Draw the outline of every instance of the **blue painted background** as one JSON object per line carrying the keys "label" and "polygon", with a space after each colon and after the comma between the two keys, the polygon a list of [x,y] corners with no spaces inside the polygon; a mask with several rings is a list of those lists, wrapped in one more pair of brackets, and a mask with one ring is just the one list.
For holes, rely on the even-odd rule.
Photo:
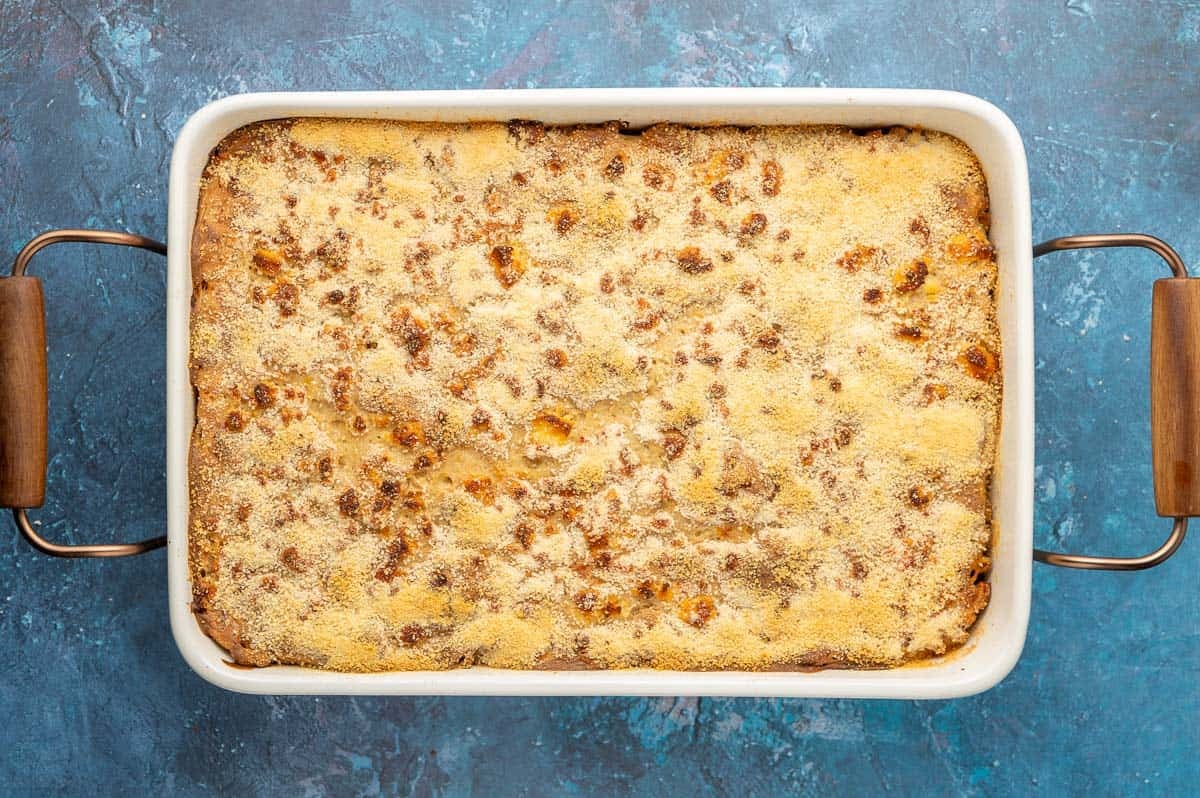
{"label": "blue painted background", "polygon": [[[1036,566],[1030,638],[1017,670],[995,690],[972,699],[933,703],[702,699],[337,699],[241,697],[205,685],[186,668],[169,637],[163,552],[127,561],[55,561],[36,554],[0,525],[0,794],[318,794],[778,794],[1196,794],[1200,787],[1200,539],[1155,571],[1138,574],[1078,573]],[[851,85],[951,88],[982,95],[1009,112],[1026,138],[1033,190],[1035,239],[1077,231],[1140,230],[1162,236],[1200,267],[1200,6],[1193,2],[887,3],[694,2],[354,3],[326,13],[280,0],[249,11],[241,3],[0,2],[0,249],[12,255],[30,235],[49,227],[87,225],[165,235],[167,165],[174,137],[189,114],[218,96],[253,90],[651,85]],[[1168,529],[1153,513],[1149,466],[1147,374],[1149,285],[1162,268],[1148,253],[1059,255],[1037,265],[1037,538],[1043,546],[1129,554],[1156,546]],[[154,255],[65,247],[35,263],[48,291],[52,422],[49,503],[38,515],[47,534],[65,540],[124,540],[159,534],[164,526],[164,268]]]}

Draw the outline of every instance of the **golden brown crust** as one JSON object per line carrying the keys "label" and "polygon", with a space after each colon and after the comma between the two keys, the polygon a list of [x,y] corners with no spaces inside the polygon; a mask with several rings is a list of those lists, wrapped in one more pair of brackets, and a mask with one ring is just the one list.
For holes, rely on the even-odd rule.
{"label": "golden brown crust", "polygon": [[991,532],[987,495],[998,430],[1000,387],[994,254],[987,238],[987,185],[972,153],[948,135],[898,129],[861,133],[838,127],[688,128],[666,125],[628,136],[615,125],[550,129],[534,123],[452,125],[308,119],[252,124],[223,140],[205,170],[193,243],[192,379],[198,399],[191,454],[190,556],[195,611],[203,629],[241,664],[292,663],[339,670],[440,669],[476,664],[514,668],[796,669],[891,666],[959,646],[989,597],[984,575]]}

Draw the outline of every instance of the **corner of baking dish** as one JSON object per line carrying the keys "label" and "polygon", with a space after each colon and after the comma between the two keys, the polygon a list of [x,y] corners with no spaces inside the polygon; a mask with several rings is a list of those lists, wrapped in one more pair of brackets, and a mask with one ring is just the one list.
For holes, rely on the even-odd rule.
{"label": "corner of baking dish", "polygon": [[[203,679],[226,689],[249,693],[300,694],[633,695],[719,695],[862,698],[953,698],[981,692],[1001,681],[1015,665],[1025,642],[1031,591],[1033,459],[1033,354],[1031,225],[1028,177],[1023,142],[1014,124],[999,108],[975,96],[945,91],[881,89],[686,89],[586,89],[495,91],[270,93],[237,95],[213,102],[193,114],[177,138],[170,167],[167,375],[168,564],[170,625],[183,658]],[[998,301],[1004,386],[1001,435],[992,501],[997,532],[993,547],[992,598],[964,648],[938,660],[885,671],[827,670],[813,673],[677,672],[642,670],[528,672],[475,668],[456,671],[348,674],[280,666],[249,670],[230,666],[223,651],[202,632],[190,610],[191,594],[187,557],[188,507],[187,463],[194,408],[189,376],[190,244],[200,177],[210,150],[228,133],[251,122],[288,116],[347,116],[454,121],[532,117],[555,123],[625,120],[638,127],[658,120],[684,123],[906,125],[945,131],[963,140],[979,157],[989,183],[1000,278]]]}

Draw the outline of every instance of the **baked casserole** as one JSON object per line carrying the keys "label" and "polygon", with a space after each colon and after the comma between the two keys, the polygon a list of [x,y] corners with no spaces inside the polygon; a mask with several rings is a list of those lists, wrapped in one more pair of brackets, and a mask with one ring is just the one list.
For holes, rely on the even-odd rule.
{"label": "baked casserole", "polygon": [[1000,353],[986,182],[974,154],[950,135],[900,128],[860,131],[839,127],[544,126],[535,122],[448,124],[304,118],[260,123],[236,130],[214,150],[203,178],[192,248],[191,372],[197,402],[191,452],[189,549],[195,612],[204,630],[242,665],[296,664],[344,671],[433,670],[477,665],[521,669],[628,668],[751,670],[890,666],[943,653],[962,643],[988,599],[989,490],[999,424]]}

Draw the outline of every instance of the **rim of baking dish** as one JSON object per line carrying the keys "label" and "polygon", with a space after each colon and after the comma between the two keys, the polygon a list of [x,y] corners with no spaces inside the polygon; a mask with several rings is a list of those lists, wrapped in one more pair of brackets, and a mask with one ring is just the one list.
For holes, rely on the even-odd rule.
{"label": "rim of baking dish", "polygon": [[[1033,456],[1033,358],[1031,212],[1024,145],[1014,124],[997,106],[975,96],[949,91],[898,89],[726,88],[588,89],[260,93],[229,96],[206,105],[190,117],[175,142],[169,177],[167,368],[167,462],[169,618],[181,656],[201,678],[226,689],[245,693],[387,695],[712,695],[920,699],[960,697],[984,691],[1002,680],[1014,667],[1024,646],[1031,599]],[[462,121],[497,118],[501,115],[561,123],[640,118],[683,123],[909,125],[952,133],[974,150],[984,167],[993,206],[993,237],[1001,266],[1000,309],[1003,343],[1003,409],[998,461],[993,486],[993,507],[998,530],[993,546],[993,597],[963,648],[946,656],[887,670],[826,670],[814,672],[675,671],[651,670],[519,671],[476,667],[459,670],[344,673],[287,666],[246,668],[230,664],[225,653],[201,631],[192,613],[188,553],[188,457],[194,405],[189,373],[190,249],[200,173],[213,146],[231,131],[249,122],[291,116],[327,116]]]}

